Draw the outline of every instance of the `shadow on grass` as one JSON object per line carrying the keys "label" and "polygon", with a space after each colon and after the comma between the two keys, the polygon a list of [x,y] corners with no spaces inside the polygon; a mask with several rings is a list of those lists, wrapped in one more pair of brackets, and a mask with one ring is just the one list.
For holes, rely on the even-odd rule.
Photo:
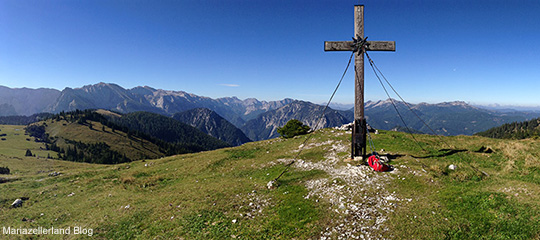
{"label": "shadow on grass", "polygon": [[417,158],[423,159],[427,158],[444,157],[450,156],[456,154],[456,153],[465,152],[469,150],[463,149],[441,149],[437,151],[439,152],[434,153],[424,156],[417,156],[411,155],[412,157]]}
{"label": "shadow on grass", "polygon": [[385,156],[387,157],[389,161],[388,162],[389,164],[392,160],[402,157],[406,156],[403,154],[384,154],[386,155],[382,155],[380,156]]}
{"label": "shadow on grass", "polygon": [[297,185],[299,182],[304,181],[318,177],[324,177],[326,173],[322,170],[311,170],[307,171],[288,171],[285,175],[284,173],[283,177],[278,180],[279,185],[282,186],[293,185]]}

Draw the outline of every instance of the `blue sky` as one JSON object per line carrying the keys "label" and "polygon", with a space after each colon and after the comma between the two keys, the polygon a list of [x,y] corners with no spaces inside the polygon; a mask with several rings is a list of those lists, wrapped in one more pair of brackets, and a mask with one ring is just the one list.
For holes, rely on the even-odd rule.
{"label": "blue sky", "polygon": [[[539,106],[540,100],[540,0],[495,1],[428,0],[372,0],[360,1],[344,0],[312,1],[272,0],[222,0],[216,1],[196,0],[158,1],[122,0],[84,1],[60,0],[38,1],[0,0],[0,85],[11,87],[46,87],[60,89],[104,82],[116,83],[126,88],[145,85],[168,90],[180,90],[214,98],[229,96],[236,96],[242,99],[252,97],[262,100],[274,100],[292,98],[321,103],[327,101],[344,69],[350,52],[323,52],[323,41],[350,40],[353,35],[353,8],[355,4],[365,4],[365,35],[371,40],[395,40],[397,52],[371,52],[370,55],[388,79],[407,101],[432,103],[458,100],[478,104],[491,104]],[[366,100],[378,100],[387,98],[370,68],[366,65]],[[334,101],[341,103],[353,103],[353,74],[350,70]]]}

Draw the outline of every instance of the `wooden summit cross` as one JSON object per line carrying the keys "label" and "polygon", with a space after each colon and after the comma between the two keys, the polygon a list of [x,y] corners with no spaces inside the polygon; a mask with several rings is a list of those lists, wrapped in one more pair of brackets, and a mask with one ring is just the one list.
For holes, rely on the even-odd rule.
{"label": "wooden summit cross", "polygon": [[366,156],[366,131],[367,133],[366,121],[364,117],[364,51],[395,51],[395,41],[367,41],[364,37],[364,5],[356,5],[354,9],[355,27],[355,36],[354,41],[341,41],[335,42],[325,41],[325,51],[355,51],[355,95],[354,118],[352,137],[351,158],[354,159],[356,157],[361,156],[364,160]]}

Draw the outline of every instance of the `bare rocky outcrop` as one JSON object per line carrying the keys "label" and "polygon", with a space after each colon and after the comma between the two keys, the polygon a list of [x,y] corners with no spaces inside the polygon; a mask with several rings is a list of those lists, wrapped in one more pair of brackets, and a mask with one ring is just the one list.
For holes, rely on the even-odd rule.
{"label": "bare rocky outcrop", "polygon": [[[316,147],[327,149],[327,154],[323,161],[314,162],[301,159],[297,159],[292,166],[299,170],[321,170],[326,172],[330,177],[310,180],[304,183],[309,192],[304,198],[328,202],[330,206],[330,211],[335,212],[336,216],[328,226],[320,234],[321,239],[384,239],[390,236],[389,230],[385,225],[389,213],[393,212],[398,205],[412,201],[412,199],[403,199],[393,192],[386,191],[386,185],[400,173],[400,167],[395,167],[393,171],[381,173],[373,171],[370,167],[362,165],[358,166],[344,163],[337,154],[348,152],[349,146],[343,142],[330,140],[325,142],[308,144],[299,148],[307,149]],[[279,159],[275,164],[289,164],[293,159]]]}

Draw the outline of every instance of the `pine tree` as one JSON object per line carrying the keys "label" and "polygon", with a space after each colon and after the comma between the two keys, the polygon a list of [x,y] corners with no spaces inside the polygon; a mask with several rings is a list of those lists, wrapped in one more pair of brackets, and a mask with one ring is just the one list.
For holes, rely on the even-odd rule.
{"label": "pine tree", "polygon": [[281,128],[278,128],[277,131],[279,134],[285,138],[291,138],[295,136],[307,134],[310,129],[310,127],[306,125],[305,125],[300,121],[296,119],[292,119],[286,123],[286,125]]}

